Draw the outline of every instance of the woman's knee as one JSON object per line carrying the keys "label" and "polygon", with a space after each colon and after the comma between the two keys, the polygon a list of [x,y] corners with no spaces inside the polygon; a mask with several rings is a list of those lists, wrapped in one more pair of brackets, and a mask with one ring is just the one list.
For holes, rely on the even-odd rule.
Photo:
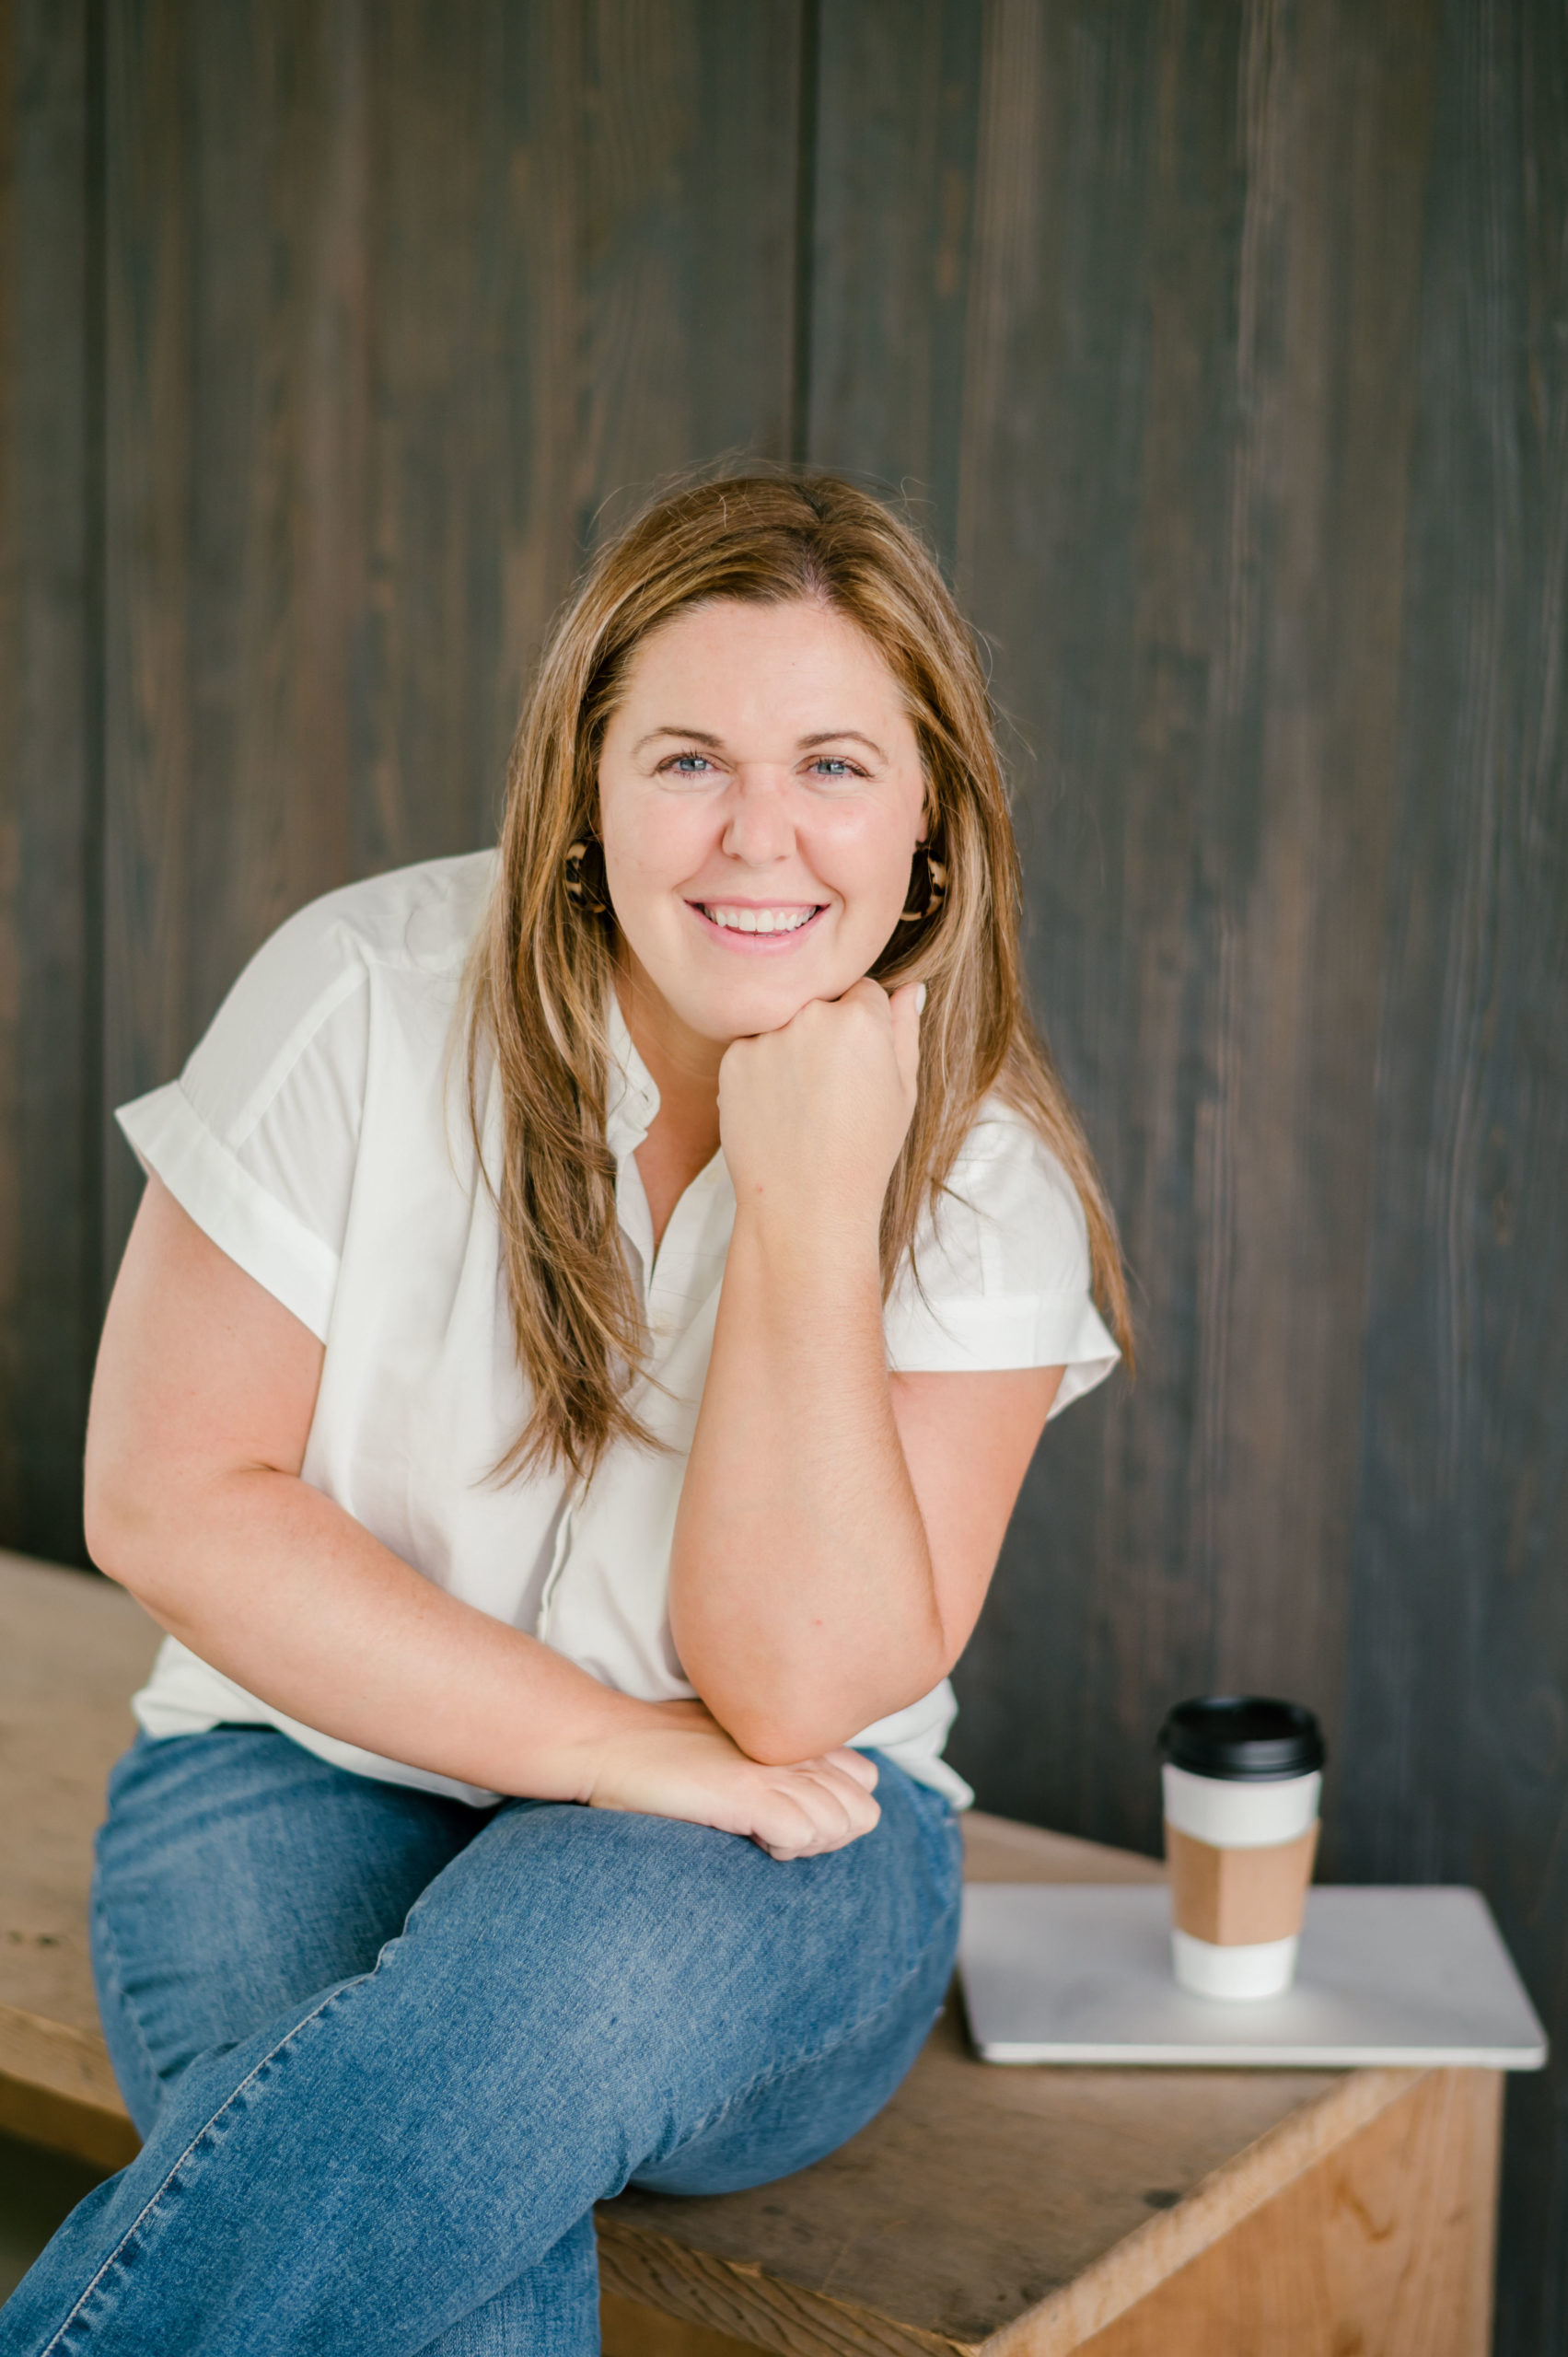
{"label": "woman's knee", "polygon": [[491,2021],[514,2028],[519,2053],[547,2054],[564,2083],[579,2065],[589,2077],[609,2071],[721,2099],[761,2069],[785,2068],[851,2036],[923,1975],[945,1984],[956,1937],[958,1883],[955,1841],[944,1805],[893,1773],[884,1821],[863,1842],[822,1858],[780,1863],[736,1837],[665,1819],[529,1804],[504,1811],[413,1908],[393,1964],[415,1996],[464,1988]]}

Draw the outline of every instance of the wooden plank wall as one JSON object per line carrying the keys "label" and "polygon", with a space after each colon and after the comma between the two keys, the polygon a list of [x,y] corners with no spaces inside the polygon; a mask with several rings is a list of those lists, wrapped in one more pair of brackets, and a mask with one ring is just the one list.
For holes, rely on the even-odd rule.
{"label": "wooden plank wall", "polygon": [[100,158],[93,134],[97,17],[86,0],[14,0],[0,11],[0,1524],[13,1547],[81,1561],[80,1455],[86,1396],[101,1313],[99,935],[101,906],[101,337]]}
{"label": "wooden plank wall", "polygon": [[[955,1753],[992,1807],[1102,1839],[1156,1846],[1152,1729],[1173,1695],[1214,1684],[1278,1687],[1317,1705],[1333,1740],[1327,1871],[1353,1878],[1475,1880],[1488,1890],[1560,2045],[1568,2039],[1568,1252],[1561,1213],[1568,1155],[1568,24],[1559,0],[5,0],[0,43],[0,699],[8,761],[0,860],[0,1540],[71,1559],[79,1550],[75,1464],[95,1321],[136,1193],[106,1107],[172,1072],[246,955],[288,909],[343,878],[485,839],[521,679],[582,549],[654,476],[725,451],[807,456],[906,491],[988,636],[1020,796],[1035,987],[1122,1215],[1140,1298],[1143,1374],[1073,1411],[1042,1448],[969,1659]],[[1513,2089],[1498,2339],[1511,2357],[1568,2345],[1568,2077]]]}

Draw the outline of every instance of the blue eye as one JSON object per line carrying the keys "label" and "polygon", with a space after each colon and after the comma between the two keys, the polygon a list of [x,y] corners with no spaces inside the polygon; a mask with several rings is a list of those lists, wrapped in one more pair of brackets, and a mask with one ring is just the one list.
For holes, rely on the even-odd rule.
{"label": "blue eye", "polygon": [[701,775],[712,767],[705,756],[693,752],[687,752],[672,757],[660,766],[668,772],[692,776]]}
{"label": "blue eye", "polygon": [[813,768],[823,773],[837,778],[847,778],[860,774],[858,769],[842,757],[820,756],[813,764]]}

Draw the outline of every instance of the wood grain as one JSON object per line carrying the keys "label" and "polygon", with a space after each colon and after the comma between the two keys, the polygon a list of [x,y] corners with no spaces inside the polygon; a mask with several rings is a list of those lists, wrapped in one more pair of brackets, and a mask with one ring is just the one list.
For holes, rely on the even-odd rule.
{"label": "wood grain", "polygon": [[1404,720],[1395,804],[1374,1149],[1381,1177],[1368,1262],[1376,1318],[1369,1327],[1344,1742],[1356,1779],[1346,1797],[1344,1856],[1353,1875],[1474,1880],[1485,1887],[1560,2058],[1550,2079],[1510,2096],[1497,2322],[1498,2349],[1523,2356],[1568,2344],[1568,2154],[1562,2129],[1568,1988],[1562,1967],[1568,1908],[1568,1231],[1562,1217],[1568,1133],[1568,33],[1561,8],[1521,4],[1459,14],[1444,46],[1436,99],[1446,163],[1430,188],[1416,372],[1419,419],[1400,691]]}
{"label": "wood grain", "polygon": [[963,0],[856,0],[822,12],[819,73],[812,277],[812,354],[808,447],[813,463],[850,471],[899,493],[925,531],[950,551],[957,534],[967,332],[968,264],[973,212],[983,11]]}
{"label": "wood grain", "polygon": [[[1074,2346],[1086,2357],[1210,2357],[1217,2351],[1267,2351],[1270,2357],[1341,2357],[1358,2350],[1386,2357],[1488,2357],[1501,2083],[1494,2073],[1424,2073],[1401,2098],[1117,2319]],[[999,2344],[995,2357],[1044,2357],[1036,2341],[1022,2333]]]}
{"label": "wood grain", "polygon": [[125,1591],[105,1581],[0,1554],[0,1771],[6,1800],[0,1810],[0,2021],[11,2014],[54,2023],[75,2038],[99,2038],[99,2023],[87,1943],[87,1898],[93,1834],[102,1817],[107,1772],[135,1735],[129,1698],[149,1671],[161,1634]]}
{"label": "wood grain", "polygon": [[679,2317],[667,2316],[607,2292],[600,2299],[600,2326],[603,2357],[747,2357],[755,2346]]}
{"label": "wood grain", "polygon": [[99,1311],[97,1060],[98,1054],[99,657],[95,435],[102,351],[93,312],[99,223],[92,208],[91,49],[85,0],[7,0],[0,17],[0,1529],[13,1544],[72,1555],[81,1550],[80,1448]]}
{"label": "wood grain", "polygon": [[87,1891],[93,1832],[101,1817],[108,1770],[134,1733],[128,1700],[150,1666],[160,1633],[125,1592],[100,1580],[0,1555],[0,2128],[112,2169],[131,2159],[139,2145],[114,2081],[99,2027],[87,1944]]}

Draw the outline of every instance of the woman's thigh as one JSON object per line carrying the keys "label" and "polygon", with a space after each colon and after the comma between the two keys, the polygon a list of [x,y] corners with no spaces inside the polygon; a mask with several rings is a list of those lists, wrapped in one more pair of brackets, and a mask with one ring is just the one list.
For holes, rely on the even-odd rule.
{"label": "woman's thigh", "polygon": [[894,2090],[941,2005],[956,1941],[959,1876],[958,1831],[943,1801],[886,1767],[875,1831],[829,1856],[781,1864],[736,1838],[661,1819],[529,1803],[505,1805],[430,1883],[373,1965],[232,2048],[202,2056],[170,2091],[139,2161],[75,2213],[17,2299],[17,2348],[34,2316],[91,2330],[105,2357],[157,2346],[227,2355],[252,2348],[264,2320],[270,2348],[383,2357],[426,2348],[542,2262],[593,2206],[631,2180],[679,2192],[762,2181],[802,2165],[851,2135]]}
{"label": "woman's thigh", "polygon": [[412,1903],[485,1823],[490,1811],[340,1771],[274,1730],[227,1726],[188,1736],[137,1741],[110,1773],[108,1817],[98,1837],[91,1922],[94,1970],[110,2057],[137,2127],[145,2136],[168,2086],[202,2053],[238,2043],[325,1988],[370,1969],[381,1946],[400,1931]]}
{"label": "woman's thigh", "polygon": [[[399,2107],[396,2156],[408,2192],[449,2213],[463,2208],[462,2171],[475,2165],[518,2224],[521,2247],[542,2251],[588,2206],[632,2180],[673,2190],[716,2190],[781,2176],[835,2148],[877,2110],[907,2070],[942,2006],[957,1945],[962,1841],[945,1801],[883,1761],[880,1822],[869,1836],[823,1856],[781,1864],[750,1843],[697,1825],[531,1802],[507,1805],[424,1893],[370,1977],[332,2002],[343,2019],[325,2036],[337,2118],[363,2118],[372,2145],[387,2116],[376,2090],[394,2081],[419,2090]],[[463,2120],[466,2148],[457,2169],[446,2123]],[[417,2116],[432,2125],[428,2141],[409,2134]],[[421,2197],[422,2153],[431,2174]]]}
{"label": "woman's thigh", "polygon": [[556,1811],[493,1827],[410,1915],[411,1935],[428,1909],[431,1933],[456,1947],[465,1908],[445,1909],[470,1875],[475,1891],[516,1877],[506,1919],[535,1927],[537,1974],[509,1975],[502,2019],[516,2069],[536,2070],[604,2115],[599,2161],[583,2196],[600,2200],[629,2180],[672,2192],[725,2191],[787,2174],[836,2147],[877,2111],[906,2073],[945,2001],[957,1945],[962,1840],[947,1803],[883,1761],[880,1823],[869,1836],[822,1857],[780,1864],[749,1843],[700,1828],[592,1813],[559,1826]]}

